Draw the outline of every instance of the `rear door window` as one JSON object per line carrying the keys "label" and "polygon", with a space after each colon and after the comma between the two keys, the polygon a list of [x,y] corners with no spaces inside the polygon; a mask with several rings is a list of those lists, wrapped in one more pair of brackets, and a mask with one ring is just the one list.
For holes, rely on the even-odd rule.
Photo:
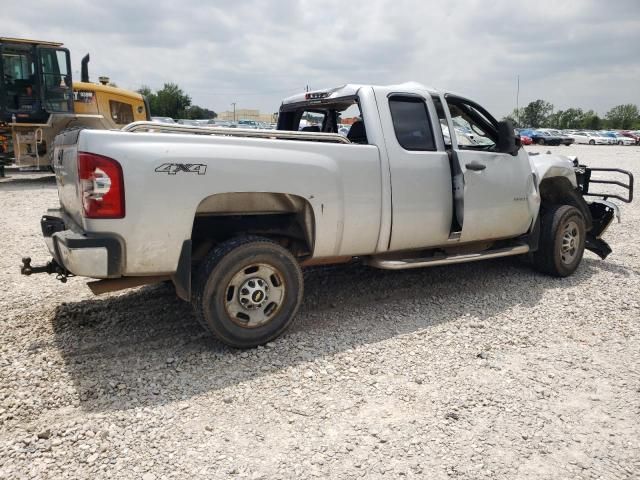
{"label": "rear door window", "polygon": [[406,150],[413,151],[436,151],[433,132],[426,104],[420,97],[394,96],[389,99],[389,106],[391,113],[395,134],[399,144]]}

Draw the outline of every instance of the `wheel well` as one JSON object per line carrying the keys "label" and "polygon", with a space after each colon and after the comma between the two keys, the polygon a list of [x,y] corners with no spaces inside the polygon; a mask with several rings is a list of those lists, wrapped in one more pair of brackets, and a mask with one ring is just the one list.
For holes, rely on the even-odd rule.
{"label": "wheel well", "polygon": [[540,184],[540,194],[542,201],[542,209],[547,208],[552,205],[570,205],[575,207],[581,211],[585,220],[586,232],[592,228],[592,217],[589,208],[580,191],[572,185],[568,178],[564,177],[552,177],[544,179]]}
{"label": "wheel well", "polygon": [[215,245],[234,237],[245,235],[258,235],[272,239],[291,251],[298,259],[312,255],[314,244],[314,218],[312,206],[302,197],[288,194],[261,192],[237,192],[213,195],[204,199],[197,208],[192,231],[192,262],[198,262]]}

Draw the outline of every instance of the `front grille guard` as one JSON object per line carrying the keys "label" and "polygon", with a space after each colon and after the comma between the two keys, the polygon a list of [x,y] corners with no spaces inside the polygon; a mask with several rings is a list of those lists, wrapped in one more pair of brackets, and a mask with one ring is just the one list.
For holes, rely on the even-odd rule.
{"label": "front grille guard", "polygon": [[[634,183],[634,178],[632,173],[626,170],[615,168],[592,168],[582,165],[578,165],[575,169],[576,176],[578,184],[583,196],[592,196],[601,197],[605,200],[612,198],[620,200],[626,203],[630,203],[633,199]],[[594,184],[616,185],[626,190],[628,194],[626,197],[613,193],[595,192],[590,191],[590,187]],[[612,172],[616,174],[625,175],[629,183],[614,179],[610,180],[608,179],[592,178],[593,172]]]}

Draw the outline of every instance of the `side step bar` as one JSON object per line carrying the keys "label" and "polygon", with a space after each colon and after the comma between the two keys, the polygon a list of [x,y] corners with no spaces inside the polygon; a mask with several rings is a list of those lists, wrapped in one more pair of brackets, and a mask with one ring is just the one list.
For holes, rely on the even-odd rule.
{"label": "side step bar", "polygon": [[445,256],[441,256],[433,258],[417,258],[395,259],[388,259],[377,257],[370,257],[365,260],[366,264],[372,267],[391,270],[397,270],[426,267],[475,261],[510,256],[524,254],[528,253],[530,249],[528,245],[517,245],[511,247],[489,250],[483,252]]}

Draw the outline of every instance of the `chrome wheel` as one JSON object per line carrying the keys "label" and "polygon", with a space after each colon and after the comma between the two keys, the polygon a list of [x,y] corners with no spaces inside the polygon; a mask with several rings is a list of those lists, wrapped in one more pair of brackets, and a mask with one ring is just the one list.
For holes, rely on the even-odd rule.
{"label": "chrome wheel", "polygon": [[225,309],[229,316],[235,324],[245,328],[254,328],[262,326],[272,320],[280,309],[284,301],[286,289],[283,275],[273,266],[263,263],[248,265],[236,273],[228,284],[225,291]]}
{"label": "chrome wheel", "polygon": [[577,223],[573,221],[569,221],[564,227],[562,235],[561,253],[560,253],[562,262],[566,265],[572,264],[579,252],[580,240],[580,231]]}

